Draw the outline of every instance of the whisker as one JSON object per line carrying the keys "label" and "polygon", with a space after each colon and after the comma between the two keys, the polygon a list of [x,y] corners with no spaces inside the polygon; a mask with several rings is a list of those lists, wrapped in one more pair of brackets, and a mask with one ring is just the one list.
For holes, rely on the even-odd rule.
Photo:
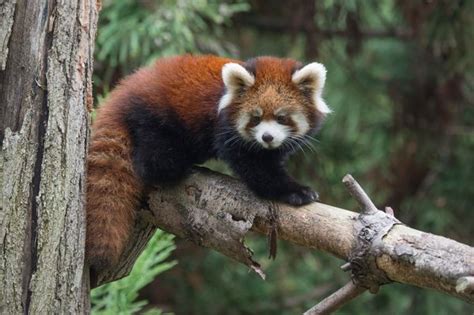
{"label": "whisker", "polygon": [[238,136],[234,136],[228,139],[224,142],[224,145],[227,145],[228,143],[233,141],[234,140],[238,139]]}
{"label": "whisker", "polygon": [[291,141],[288,141],[288,144],[292,147],[290,148],[294,151],[296,151],[296,149],[294,145],[295,144],[297,144],[293,139],[289,138],[287,138]]}
{"label": "whisker", "polygon": [[217,133],[216,136],[221,136],[226,134],[231,133],[235,131],[233,128],[224,128],[222,132]]}
{"label": "whisker", "polygon": [[308,135],[292,135],[292,137],[298,144],[301,148],[301,145],[308,148],[311,152],[315,153],[315,149],[316,150],[313,144],[310,139],[315,139]]}
{"label": "whisker", "polygon": [[300,148],[306,158],[306,153],[303,146],[297,141],[295,140],[293,140],[296,145]]}

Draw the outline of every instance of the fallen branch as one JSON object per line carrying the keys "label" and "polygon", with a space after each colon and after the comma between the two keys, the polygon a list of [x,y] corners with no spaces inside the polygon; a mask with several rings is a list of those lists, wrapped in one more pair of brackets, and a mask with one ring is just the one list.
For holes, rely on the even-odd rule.
{"label": "fallen branch", "polygon": [[256,198],[239,180],[204,169],[197,170],[182,183],[174,187],[157,188],[150,193],[148,203],[140,213],[133,236],[118,268],[104,272],[99,277],[99,284],[120,278],[128,274],[135,260],[157,227],[176,235],[193,241],[198,244],[218,251],[248,266],[263,277],[263,272],[244,243],[246,233],[252,230],[268,235],[275,224],[271,218],[277,216],[278,237],[309,248],[321,250],[350,262],[341,268],[351,271],[355,284],[361,291],[367,289],[375,293],[378,285],[394,281],[437,290],[473,303],[472,278],[474,274],[474,248],[443,237],[419,231],[400,224],[391,214],[376,210],[375,206],[366,207],[362,214],[318,203],[299,208],[273,203]]}

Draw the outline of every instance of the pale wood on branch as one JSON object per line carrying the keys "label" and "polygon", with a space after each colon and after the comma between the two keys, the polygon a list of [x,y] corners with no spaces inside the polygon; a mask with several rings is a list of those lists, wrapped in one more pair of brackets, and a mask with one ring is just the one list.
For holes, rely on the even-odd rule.
{"label": "pale wood on branch", "polygon": [[[102,283],[125,276],[136,258],[156,227],[193,241],[200,245],[214,249],[248,266],[263,276],[260,266],[252,257],[252,253],[244,244],[244,239],[247,232],[252,230],[268,235],[270,228],[270,212],[276,212],[278,217],[278,237],[308,248],[320,250],[345,260],[349,259],[357,241],[356,229],[359,213],[354,212],[319,203],[314,203],[305,207],[295,208],[281,204],[275,204],[255,197],[241,182],[236,179],[204,169],[197,169],[191,176],[175,187],[157,188],[149,194],[148,210],[142,210],[136,225],[135,233],[124,256],[119,268],[102,274],[100,281]],[[474,248],[447,238],[419,231],[401,224],[396,224],[390,229],[377,247],[376,265],[390,280],[425,288],[431,288],[465,300],[474,304],[474,293],[470,290],[459,289],[459,281],[470,285],[470,281],[458,279],[474,276]]]}

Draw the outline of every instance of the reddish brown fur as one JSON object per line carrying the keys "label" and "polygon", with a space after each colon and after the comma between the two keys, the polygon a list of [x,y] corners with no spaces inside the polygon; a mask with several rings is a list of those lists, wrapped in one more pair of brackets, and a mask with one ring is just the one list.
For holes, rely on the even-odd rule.
{"label": "reddish brown fur", "polygon": [[128,133],[124,126],[120,124],[116,112],[112,111],[112,104],[120,101],[118,96],[111,98],[108,106],[104,106],[94,124],[91,144],[89,149],[88,162],[87,193],[87,239],[86,243],[87,257],[94,260],[98,257],[107,257],[108,261],[89,261],[96,265],[108,265],[115,264],[123,249],[125,241],[129,235],[134,216],[134,212],[138,206],[141,193],[141,185],[133,170],[130,151],[131,145]]}
{"label": "reddish brown fur", "polygon": [[[299,111],[303,106],[303,111],[308,118],[308,121],[314,125],[320,119],[316,119],[315,114],[320,114],[314,110],[314,105],[309,98],[303,96],[297,85],[292,82],[292,75],[295,69],[301,66],[300,63],[291,59],[283,59],[272,57],[259,57],[255,72],[256,77],[255,84],[248,89],[241,97],[235,99],[231,112],[231,116],[236,119],[237,114],[243,111],[251,111],[258,107],[262,108],[263,111],[262,120],[272,120],[276,119],[274,111],[282,107],[288,108],[288,113],[295,111]],[[290,127],[294,127],[294,122],[289,122]]]}
{"label": "reddish brown fur", "polygon": [[[99,109],[94,125],[88,160],[87,201],[87,256],[91,265],[103,267],[115,264],[123,250],[134,221],[134,214],[138,207],[144,187],[133,168],[131,139],[124,121],[130,107],[129,98],[134,95],[139,95],[150,111],[159,113],[170,107],[191,130],[198,130],[200,124],[206,123],[210,113],[215,113],[210,119],[215,119],[217,115],[217,107],[223,88],[221,73],[222,66],[229,62],[243,62],[212,56],[192,56],[188,55],[163,59],[156,62],[153,66],[142,69],[125,79],[111,94],[108,101]],[[271,58],[260,59],[256,72],[256,82],[242,98],[235,100],[235,110],[250,110],[252,104],[257,104],[265,110],[265,115],[272,115],[274,109],[282,105],[290,107],[305,105],[309,107],[313,105],[298,92],[297,88],[291,81],[291,74],[297,65],[296,61]]]}
{"label": "reddish brown fur", "polygon": [[[213,56],[196,56],[187,55],[183,56],[161,59],[156,62],[151,68],[143,68],[130,77],[130,79],[123,82],[123,87],[142,97],[145,102],[149,105],[152,111],[161,110],[165,110],[167,105],[171,105],[180,118],[191,128],[196,127],[196,124],[202,123],[201,118],[207,115],[211,112],[216,112],[216,105],[221,95],[222,89],[221,69],[224,64],[230,62],[239,62],[239,61]],[[160,103],[160,108],[155,106]],[[211,98],[209,93],[211,90]]]}
{"label": "reddish brown fur", "polygon": [[[165,104],[173,104],[173,109],[192,129],[203,116],[215,110],[222,89],[221,69],[224,64],[233,60],[211,56],[181,56],[159,60],[151,67],[142,69],[125,79],[121,83],[111,94],[109,99],[99,110],[93,126],[93,133],[88,158],[87,203],[87,256],[90,263],[105,266],[115,264],[124,248],[134,220],[134,214],[138,207],[143,190],[143,186],[133,169],[131,153],[132,146],[129,134],[123,120],[130,105],[127,100],[130,95],[140,95],[152,111],[166,110]],[[206,97],[204,91],[212,90],[212,98]],[[102,261],[104,257],[108,257],[107,261]]]}

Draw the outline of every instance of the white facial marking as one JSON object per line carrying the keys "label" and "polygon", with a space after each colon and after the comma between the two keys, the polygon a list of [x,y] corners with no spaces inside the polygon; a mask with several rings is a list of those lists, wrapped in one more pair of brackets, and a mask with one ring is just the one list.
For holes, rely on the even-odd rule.
{"label": "white facial marking", "polygon": [[249,140],[251,139],[251,136],[247,133],[246,128],[250,120],[250,116],[246,113],[245,114],[241,114],[237,119],[236,124],[236,128],[239,133],[244,139]]}
{"label": "white facial marking", "polygon": [[299,135],[304,135],[309,131],[310,127],[306,117],[303,113],[298,112],[292,114],[291,117],[293,121],[296,125],[297,132],[295,132]]}
{"label": "white facial marking", "polygon": [[281,115],[286,115],[288,111],[287,108],[279,108],[275,110],[274,110],[273,114],[276,116]]}
{"label": "white facial marking", "polygon": [[[280,146],[286,139],[289,135],[289,131],[287,127],[279,124],[274,121],[264,121],[253,128],[255,140],[259,143],[265,148],[276,148]],[[267,142],[263,140],[263,135],[267,133],[273,138],[271,141]]]}
{"label": "white facial marking", "polygon": [[327,105],[322,98],[322,92],[325,84],[326,76],[326,68],[321,63],[314,62],[305,66],[301,69],[296,71],[292,76],[292,82],[298,85],[303,84],[310,87],[313,91],[313,100],[317,110],[324,115],[331,113],[331,109]]}
{"label": "white facial marking", "polygon": [[332,111],[326,103],[321,97],[317,97],[317,99],[315,99],[316,107],[324,116],[327,114],[331,113]]}
{"label": "white facial marking", "polygon": [[230,93],[228,92],[222,96],[218,104],[218,113],[223,109],[230,105],[232,101],[233,97],[234,96]]}
{"label": "white facial marking", "polygon": [[259,117],[263,115],[263,111],[262,108],[258,107],[253,111],[253,113],[254,115]]}
{"label": "white facial marking", "polygon": [[236,63],[228,63],[223,66],[222,71],[222,77],[224,84],[226,88],[226,93],[220,100],[218,106],[218,113],[223,109],[230,105],[235,94],[240,88],[244,87],[248,87],[252,86],[255,82],[254,76],[250,73],[242,66]]}

